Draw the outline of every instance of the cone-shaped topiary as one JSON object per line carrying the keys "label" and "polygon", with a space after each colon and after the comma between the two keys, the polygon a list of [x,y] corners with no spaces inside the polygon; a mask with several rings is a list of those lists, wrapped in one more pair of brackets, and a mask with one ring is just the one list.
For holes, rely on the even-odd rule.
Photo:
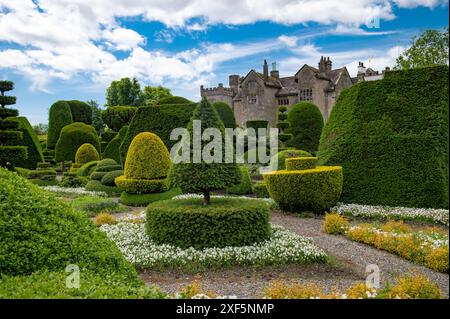
{"label": "cone-shaped topiary", "polygon": [[[215,162],[207,163],[203,159],[198,163],[191,161],[187,163],[181,162],[174,165],[170,177],[175,186],[179,186],[184,191],[197,193],[200,192],[204,194],[204,204],[209,206],[210,194],[211,190],[220,190],[239,183],[241,175],[238,167],[236,163],[227,163],[225,159],[225,139],[224,126],[218,114],[206,98],[203,98],[194,111],[192,118],[187,129],[189,133],[189,140],[184,140],[185,146],[189,146],[190,155],[190,159],[194,159],[197,153],[202,151],[206,145],[213,142],[201,140],[201,148],[195,148],[195,156],[193,143],[194,135],[194,120],[199,120],[201,124],[201,130],[200,135],[203,135],[204,131],[209,128],[218,128],[221,134],[221,141],[219,141],[221,146],[221,159],[220,163]],[[214,155],[219,151],[214,147]]]}
{"label": "cone-shaped topiary", "polygon": [[234,114],[232,110],[228,104],[224,102],[214,102],[213,105],[219,115],[221,119],[224,124],[225,128],[236,128],[236,122]]}
{"label": "cone-shaped topiary", "polygon": [[301,102],[294,105],[288,113],[287,121],[290,126],[287,132],[293,134],[292,138],[287,142],[287,146],[308,151],[309,152],[316,152],[319,147],[319,143],[322,130],[324,123],[322,114],[317,106],[308,102]]}
{"label": "cone-shaped topiary", "polygon": [[75,122],[66,126],[61,130],[60,137],[56,145],[55,152],[55,160],[59,162],[66,161],[74,161],[76,153],[78,149],[83,143],[88,143],[92,144],[96,149],[98,153],[100,149],[100,145],[97,133],[93,127],[84,123],[79,122]]}
{"label": "cone-shaped topiary", "polygon": [[171,166],[171,162],[169,152],[160,138],[155,134],[148,132],[144,132],[139,134],[133,139],[128,152],[125,164],[124,175],[117,177],[115,180],[116,185],[127,193],[134,194],[141,194],[162,192],[168,189],[168,182],[166,178]]}
{"label": "cone-shaped topiary", "polygon": [[76,163],[81,165],[94,161],[98,161],[101,159],[97,150],[92,144],[88,143],[83,143],[78,149],[75,156],[75,161]]}

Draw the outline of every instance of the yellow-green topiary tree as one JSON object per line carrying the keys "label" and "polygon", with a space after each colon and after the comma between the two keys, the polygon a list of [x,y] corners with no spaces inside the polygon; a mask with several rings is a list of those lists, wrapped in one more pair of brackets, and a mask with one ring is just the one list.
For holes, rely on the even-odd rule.
{"label": "yellow-green topiary tree", "polygon": [[148,132],[144,132],[137,135],[133,140],[128,151],[125,163],[124,171],[124,175],[116,178],[116,185],[126,192],[132,194],[141,194],[162,192],[168,190],[168,183],[166,178],[171,166],[171,161],[169,153],[166,147],[160,138],[155,134]]}
{"label": "yellow-green topiary tree", "polygon": [[100,160],[100,156],[97,150],[92,144],[88,143],[83,143],[78,149],[75,155],[75,162],[72,166],[71,168],[71,172],[77,172],[78,168],[79,168],[85,164],[91,162]]}

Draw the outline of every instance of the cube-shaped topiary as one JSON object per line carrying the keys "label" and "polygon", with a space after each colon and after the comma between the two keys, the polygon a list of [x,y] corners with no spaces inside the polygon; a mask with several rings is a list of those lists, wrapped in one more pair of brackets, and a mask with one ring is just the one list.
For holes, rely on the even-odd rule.
{"label": "cube-shaped topiary", "polygon": [[68,161],[74,161],[76,153],[79,147],[85,143],[91,143],[99,153],[100,149],[100,145],[97,133],[93,127],[84,123],[79,122],[75,122],[64,127],[61,131],[60,136],[56,144],[55,153],[55,159],[57,162]]}
{"label": "cube-shaped topiary", "polygon": [[92,144],[88,143],[83,143],[78,149],[75,155],[75,162],[80,165],[80,166],[89,162],[95,161],[99,161],[101,159],[97,150]]}
{"label": "cube-shaped topiary", "polygon": [[171,166],[171,159],[168,151],[161,139],[155,134],[148,132],[144,132],[139,134],[133,139],[128,152],[125,164],[124,175],[115,179],[116,185],[127,193],[136,194],[140,194],[160,192],[167,190],[168,186],[166,178]]}
{"label": "cube-shaped topiary", "polygon": [[321,213],[336,204],[340,197],[343,187],[343,176],[342,167],[338,166],[326,166],[316,167],[317,158],[309,157],[311,158],[293,158],[288,160],[287,165],[287,170],[280,170],[264,174],[264,180],[271,198],[275,201],[282,210],[300,212],[309,211]]}
{"label": "cube-shaped topiary", "polygon": [[308,157],[312,157],[312,155],[305,151],[292,149],[294,150],[284,150],[279,152],[272,157],[270,163],[270,168],[272,171],[279,170],[284,170],[285,168],[286,159],[289,158]]}

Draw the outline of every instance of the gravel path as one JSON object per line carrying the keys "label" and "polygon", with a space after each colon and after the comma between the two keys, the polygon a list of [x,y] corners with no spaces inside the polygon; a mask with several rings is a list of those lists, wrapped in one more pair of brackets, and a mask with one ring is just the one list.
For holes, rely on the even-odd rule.
{"label": "gravel path", "polygon": [[301,218],[280,213],[272,213],[272,222],[300,235],[313,238],[315,244],[340,260],[344,260],[353,265],[358,273],[364,273],[367,265],[374,264],[379,266],[381,282],[389,281],[392,282],[396,276],[413,271],[419,272],[425,275],[438,284],[444,294],[448,297],[449,293],[449,275],[437,272],[427,268],[410,262],[402,258],[387,252],[366,245],[351,241],[342,236],[338,236],[325,234],[322,230],[322,219],[316,218]]}
{"label": "gravel path", "polygon": [[263,267],[259,268],[247,267],[238,267],[216,270],[211,270],[195,274],[183,274],[172,272],[144,271],[140,275],[147,284],[157,285],[164,291],[170,293],[178,292],[182,288],[190,284],[196,277],[201,280],[203,290],[213,292],[219,295],[236,296],[240,298],[261,298],[265,287],[267,287],[271,280],[284,279],[289,282],[296,282],[301,284],[314,283],[323,287],[328,292],[335,287],[342,291],[346,289],[356,282],[364,282],[367,275],[365,271],[367,265],[374,264],[378,266],[380,270],[381,285],[387,281],[393,282],[397,275],[407,273],[411,271],[417,271],[427,276],[439,285],[443,293],[448,297],[449,291],[449,276],[409,262],[390,253],[378,250],[369,246],[350,241],[344,237],[325,234],[322,230],[322,218],[302,218],[272,211],[271,222],[282,226],[291,231],[303,236],[312,238],[317,246],[325,250],[332,258],[332,262],[328,264],[296,265],[277,267]]}

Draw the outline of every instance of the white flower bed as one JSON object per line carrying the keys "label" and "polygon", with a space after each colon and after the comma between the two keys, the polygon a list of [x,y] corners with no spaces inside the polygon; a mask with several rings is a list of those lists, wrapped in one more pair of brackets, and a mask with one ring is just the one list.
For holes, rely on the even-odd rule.
{"label": "white flower bed", "polygon": [[[265,201],[271,204],[274,203],[273,199],[269,198],[259,198],[244,196],[240,196],[220,195],[211,195],[211,198],[240,198],[251,199],[256,200]],[[194,194],[190,193],[192,194],[184,194],[178,195],[172,198],[173,199],[188,199],[195,198],[202,199],[203,197],[203,195],[199,194]]]}
{"label": "white flower bed", "polygon": [[302,237],[292,233],[279,226],[272,226],[273,232],[270,239],[264,242],[249,246],[217,248],[207,248],[199,251],[193,248],[183,249],[169,245],[158,245],[152,242],[148,237],[143,223],[121,222],[115,225],[101,225],[100,230],[105,232],[110,239],[114,241],[125,257],[137,267],[147,269],[179,269],[191,271],[196,271],[209,268],[240,265],[267,265],[298,264],[316,262],[327,262],[327,256],[324,251],[316,247],[311,239]]}
{"label": "white flower bed", "polygon": [[107,193],[103,192],[95,191],[87,191],[83,188],[68,188],[57,186],[46,186],[41,188],[45,189],[44,190],[57,193],[73,194],[82,195],[95,196],[108,197]]}
{"label": "white flower bed", "polygon": [[449,226],[449,210],[445,209],[438,209],[412,208],[400,207],[378,206],[374,206],[354,204],[350,204],[338,203],[336,206],[331,208],[330,211],[343,215],[355,217],[371,218],[413,220],[429,222]]}

